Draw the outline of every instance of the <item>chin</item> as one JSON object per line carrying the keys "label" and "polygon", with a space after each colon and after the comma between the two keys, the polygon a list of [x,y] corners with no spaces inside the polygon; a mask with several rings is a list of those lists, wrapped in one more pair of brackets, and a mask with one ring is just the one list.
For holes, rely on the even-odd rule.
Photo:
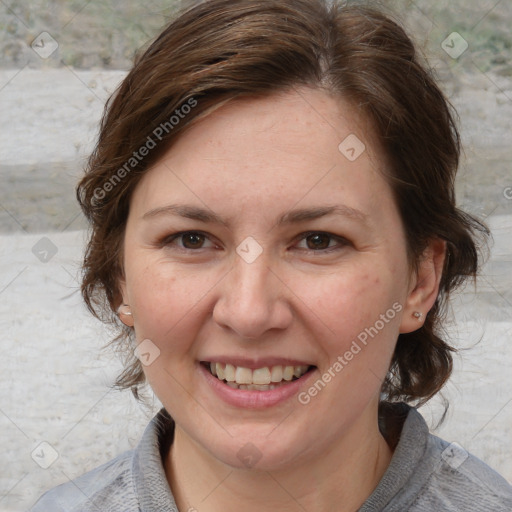
{"label": "chin", "polygon": [[[304,437],[299,437],[294,444],[293,439],[283,439],[282,435],[284,429],[276,428],[276,425],[260,425],[250,428],[246,425],[241,425],[237,432],[236,436],[231,437],[226,434],[224,441],[219,443],[218,440],[205,440],[203,447],[207,449],[214,458],[227,465],[240,470],[267,471],[277,471],[286,469],[297,463],[300,456],[308,447],[298,445],[306,443]],[[280,431],[281,436],[268,434],[276,430]]]}

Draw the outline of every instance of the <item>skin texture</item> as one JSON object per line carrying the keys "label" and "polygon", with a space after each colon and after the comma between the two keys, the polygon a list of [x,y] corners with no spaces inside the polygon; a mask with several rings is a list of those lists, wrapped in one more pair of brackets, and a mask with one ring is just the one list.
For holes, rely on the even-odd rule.
{"label": "skin texture", "polygon": [[[138,343],[148,338],[161,353],[144,371],[151,386],[176,423],[175,439],[166,461],[166,473],[180,510],[267,510],[274,506],[284,510],[355,510],[372,493],[393,455],[377,427],[377,410],[380,387],[388,369],[398,334],[418,329],[422,322],[413,316],[413,311],[428,312],[437,295],[445,248],[441,241],[431,242],[415,275],[409,271],[404,231],[390,188],[380,172],[385,163],[363,119],[345,102],[321,90],[300,88],[264,98],[232,101],[193,125],[143,178],[132,196],[124,246],[123,303],[128,304],[132,315],[120,315],[126,324],[134,327]],[[295,396],[268,408],[230,406],[213,391],[199,369],[199,362],[225,357],[246,358],[254,362],[277,357],[305,362],[316,367],[299,390],[304,392],[342,356],[361,332],[386,315],[385,326],[305,405]],[[324,207],[342,205],[342,214],[280,225],[278,219],[291,210]],[[173,204],[200,207],[222,218],[225,224],[192,219],[157,209]],[[367,147],[358,158],[351,162],[337,148],[349,134],[355,134]],[[249,264],[235,250],[248,237],[255,239],[263,252]],[[258,461],[249,468],[238,455],[244,446]],[[202,236],[171,238],[176,232],[199,231]],[[385,314],[395,303],[396,315]],[[334,235],[308,236],[311,231]],[[360,211],[347,216],[346,207]]]}

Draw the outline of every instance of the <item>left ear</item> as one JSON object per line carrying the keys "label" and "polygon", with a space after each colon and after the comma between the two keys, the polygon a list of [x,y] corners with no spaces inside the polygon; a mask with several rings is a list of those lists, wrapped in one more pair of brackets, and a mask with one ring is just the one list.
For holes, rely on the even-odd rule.
{"label": "left ear", "polygon": [[419,263],[417,272],[412,276],[410,286],[409,293],[405,303],[400,328],[400,333],[409,333],[415,331],[421,327],[428,312],[434,304],[437,298],[439,290],[439,286],[442,275],[446,253],[446,241],[439,239],[433,239],[426,248]]}

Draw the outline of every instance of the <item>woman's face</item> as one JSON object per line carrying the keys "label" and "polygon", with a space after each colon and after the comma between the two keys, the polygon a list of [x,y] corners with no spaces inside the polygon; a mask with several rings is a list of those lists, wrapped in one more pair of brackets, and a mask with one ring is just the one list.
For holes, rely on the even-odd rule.
{"label": "woman's face", "polygon": [[403,330],[411,288],[404,233],[390,187],[381,175],[383,160],[368,137],[363,123],[348,105],[322,91],[303,88],[271,97],[230,102],[197,123],[145,175],[132,196],[124,246],[125,280],[122,284],[124,302],[130,306],[144,370],[151,387],[175,420],[179,434],[194,442],[197,449],[228,464],[240,467],[279,468],[326,453],[341,439],[361,440],[377,427],[376,415],[380,386],[386,374],[399,332]]}

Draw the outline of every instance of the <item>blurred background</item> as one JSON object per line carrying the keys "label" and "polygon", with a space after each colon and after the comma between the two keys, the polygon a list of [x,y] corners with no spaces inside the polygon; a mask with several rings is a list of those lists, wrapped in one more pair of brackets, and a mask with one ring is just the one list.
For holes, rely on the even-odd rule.
{"label": "blurred background", "polygon": [[[103,105],[130,68],[137,50],[146,47],[178,10],[195,3],[158,0],[141,2],[88,0],[18,1],[0,0],[0,310],[0,350],[0,511],[26,511],[44,490],[81,474],[135,445],[148,420],[159,406],[148,391],[148,405],[140,406],[128,393],[111,390],[112,379],[122,366],[114,353],[102,349],[113,333],[90,317],[82,304],[78,290],[80,259],[87,227],[75,201],[74,187],[95,140]],[[491,465],[512,482],[512,170],[512,3],[508,0],[394,0],[377,4],[403,23],[459,114],[464,147],[463,159],[457,181],[458,205],[489,224],[495,240],[477,286],[469,285],[454,297],[446,328],[453,344],[460,349],[455,361],[455,373],[444,394],[450,405],[445,422],[434,432],[450,441],[455,441]],[[439,398],[421,410],[434,430],[442,415],[442,403]]]}

